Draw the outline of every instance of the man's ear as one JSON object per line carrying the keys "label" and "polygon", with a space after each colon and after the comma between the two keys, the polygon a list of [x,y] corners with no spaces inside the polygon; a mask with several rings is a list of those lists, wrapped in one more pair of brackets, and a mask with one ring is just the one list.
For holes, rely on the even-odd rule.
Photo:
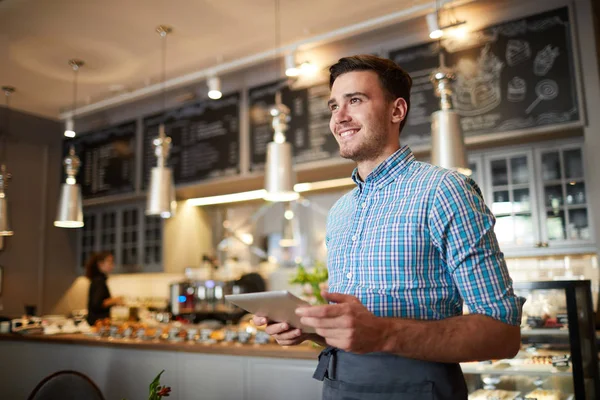
{"label": "man's ear", "polygon": [[406,118],[407,110],[407,104],[404,98],[398,98],[393,102],[392,123],[399,123],[405,119]]}

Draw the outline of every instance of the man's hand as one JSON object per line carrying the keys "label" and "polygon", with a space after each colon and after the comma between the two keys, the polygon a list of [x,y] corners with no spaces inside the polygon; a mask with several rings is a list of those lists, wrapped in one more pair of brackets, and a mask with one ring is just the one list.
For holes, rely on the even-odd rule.
{"label": "man's hand", "polygon": [[323,341],[318,339],[315,335],[304,333],[299,329],[292,328],[286,323],[278,323],[266,320],[268,318],[253,316],[253,323],[257,326],[267,325],[265,332],[272,336],[277,342],[279,344],[283,346],[291,346],[300,344],[307,340],[312,340],[318,343]]}
{"label": "man's hand", "polygon": [[374,315],[354,296],[335,293],[322,292],[322,296],[326,300],[337,304],[303,307],[298,308],[296,312],[301,318],[302,324],[316,328],[317,334],[323,337],[328,345],[353,353],[365,353],[382,351],[386,329],[385,320]]}

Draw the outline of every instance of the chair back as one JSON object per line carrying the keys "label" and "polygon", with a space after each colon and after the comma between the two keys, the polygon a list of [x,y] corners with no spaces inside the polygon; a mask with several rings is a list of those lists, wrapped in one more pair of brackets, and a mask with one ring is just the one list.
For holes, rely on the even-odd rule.
{"label": "chair back", "polygon": [[46,377],[37,385],[29,396],[27,400],[79,400],[83,399],[88,400],[106,400],[97,385],[88,377],[80,372],[68,370],[62,370],[54,373]]}

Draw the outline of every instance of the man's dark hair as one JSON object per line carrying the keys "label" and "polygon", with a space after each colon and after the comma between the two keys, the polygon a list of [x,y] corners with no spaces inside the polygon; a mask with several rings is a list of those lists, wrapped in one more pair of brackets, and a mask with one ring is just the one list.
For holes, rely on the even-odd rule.
{"label": "man's dark hair", "polygon": [[354,56],[341,58],[338,62],[329,68],[330,76],[329,88],[331,89],[335,80],[341,75],[349,72],[358,71],[374,71],[378,76],[382,89],[388,100],[393,101],[399,98],[403,98],[406,102],[407,106],[407,110],[405,118],[400,124],[399,131],[401,132],[403,127],[406,122],[410,105],[410,93],[412,85],[412,79],[407,72],[391,60],[371,55],[356,55]]}

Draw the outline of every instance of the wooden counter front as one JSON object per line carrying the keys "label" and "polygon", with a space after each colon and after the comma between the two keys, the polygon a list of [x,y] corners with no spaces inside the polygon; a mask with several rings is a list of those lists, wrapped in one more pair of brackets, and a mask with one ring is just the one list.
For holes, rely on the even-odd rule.
{"label": "wooden counter front", "polygon": [[194,342],[173,342],[162,340],[158,341],[129,339],[102,338],[79,334],[35,335],[7,334],[0,334],[0,341],[29,341],[62,344],[116,347],[125,347],[130,349],[149,350],[157,350],[175,352],[197,353],[240,356],[317,360],[320,349],[307,342],[298,346],[283,347],[276,344],[266,344],[258,345],[254,344],[226,343],[206,344]]}

